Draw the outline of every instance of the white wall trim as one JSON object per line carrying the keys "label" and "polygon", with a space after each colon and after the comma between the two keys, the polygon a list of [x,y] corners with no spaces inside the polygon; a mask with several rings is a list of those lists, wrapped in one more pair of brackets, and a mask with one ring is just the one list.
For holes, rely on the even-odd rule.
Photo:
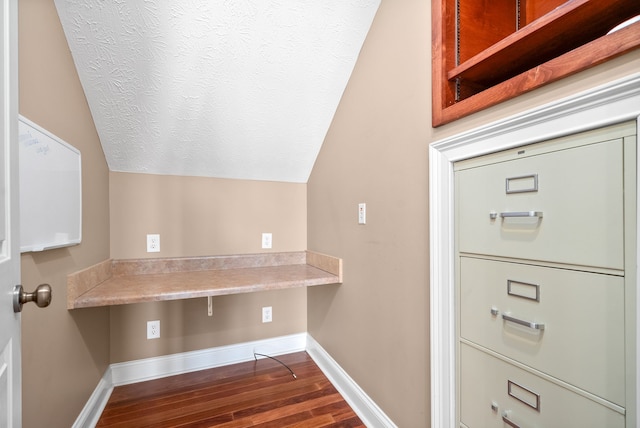
{"label": "white wall trim", "polygon": [[95,427],[104,409],[113,390],[113,385],[111,379],[111,370],[109,366],[105,373],[79,415],[71,428],[76,428]]}
{"label": "white wall trim", "polygon": [[310,334],[307,339],[307,352],[321,370],[367,427],[386,428],[396,428],[395,424],[341,367],[337,363],[321,346]]}
{"label": "white wall trim", "polygon": [[[531,110],[433,143],[429,146],[430,166],[430,252],[431,272],[430,276],[431,356],[431,427],[454,428],[456,411],[455,404],[455,325],[454,296],[454,223],[453,162],[497,151],[630,120],[637,120],[640,115],[640,72]],[[635,383],[640,389],[640,370]],[[640,347],[640,335],[636,341]],[[636,423],[640,427],[640,415]],[[640,411],[640,401],[636,406]],[[638,393],[635,401],[640,400]]]}
{"label": "white wall trim", "polygon": [[113,386],[118,386],[211,368],[223,366],[253,360],[255,352],[271,355],[279,355],[295,352],[304,351],[306,347],[306,333],[291,335],[206,349],[138,360],[113,364],[111,366]]}

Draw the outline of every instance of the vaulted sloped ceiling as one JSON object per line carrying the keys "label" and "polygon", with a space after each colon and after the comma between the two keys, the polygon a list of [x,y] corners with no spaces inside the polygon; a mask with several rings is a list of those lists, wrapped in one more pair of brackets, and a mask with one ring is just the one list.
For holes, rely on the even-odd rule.
{"label": "vaulted sloped ceiling", "polygon": [[54,0],[110,169],[114,171],[294,182],[306,182],[381,0]]}

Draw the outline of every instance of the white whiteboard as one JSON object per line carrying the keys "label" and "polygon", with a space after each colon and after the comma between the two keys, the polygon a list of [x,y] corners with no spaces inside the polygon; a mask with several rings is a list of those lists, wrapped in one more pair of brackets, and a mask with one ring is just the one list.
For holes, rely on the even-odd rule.
{"label": "white whiteboard", "polygon": [[40,251],[78,244],[81,242],[82,219],[81,188],[81,156],[79,151],[62,140],[21,115],[19,121],[20,229],[21,252]]}

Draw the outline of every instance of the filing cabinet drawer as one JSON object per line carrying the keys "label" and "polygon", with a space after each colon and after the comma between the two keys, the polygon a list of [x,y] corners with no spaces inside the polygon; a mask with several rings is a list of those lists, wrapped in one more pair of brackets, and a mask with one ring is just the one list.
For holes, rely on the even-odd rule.
{"label": "filing cabinet drawer", "polygon": [[614,269],[623,269],[623,153],[622,138],[611,141],[565,149],[456,171],[456,191],[458,223],[459,251],[464,252]]}
{"label": "filing cabinet drawer", "polygon": [[464,338],[622,406],[625,402],[624,287],[624,277],[472,258],[462,257],[460,261],[460,336]]}
{"label": "filing cabinet drawer", "polygon": [[609,428],[624,427],[625,421],[624,415],[610,408],[485,353],[465,344],[461,344],[460,355],[461,371],[460,400],[460,422],[470,428],[483,427],[502,427],[512,426],[525,428],[534,427],[578,427]]}

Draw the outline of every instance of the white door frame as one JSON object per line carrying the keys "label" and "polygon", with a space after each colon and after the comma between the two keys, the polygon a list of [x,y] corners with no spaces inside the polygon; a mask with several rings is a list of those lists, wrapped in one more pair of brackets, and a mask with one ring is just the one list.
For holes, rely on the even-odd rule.
{"label": "white door frame", "polygon": [[[455,364],[454,247],[454,196],[453,163],[460,160],[579,132],[629,120],[640,122],[640,73],[638,73],[505,119],[432,143],[429,148],[430,210],[430,268],[431,400],[431,427],[455,428],[456,414],[455,402],[456,392]],[[636,373],[636,390],[640,392],[640,370]],[[640,326],[638,326],[636,344],[640,347]],[[640,393],[636,397],[636,409],[640,410]],[[640,292],[635,306],[640,314]],[[640,426],[640,414],[635,425]],[[640,256],[640,247],[636,252]]]}

